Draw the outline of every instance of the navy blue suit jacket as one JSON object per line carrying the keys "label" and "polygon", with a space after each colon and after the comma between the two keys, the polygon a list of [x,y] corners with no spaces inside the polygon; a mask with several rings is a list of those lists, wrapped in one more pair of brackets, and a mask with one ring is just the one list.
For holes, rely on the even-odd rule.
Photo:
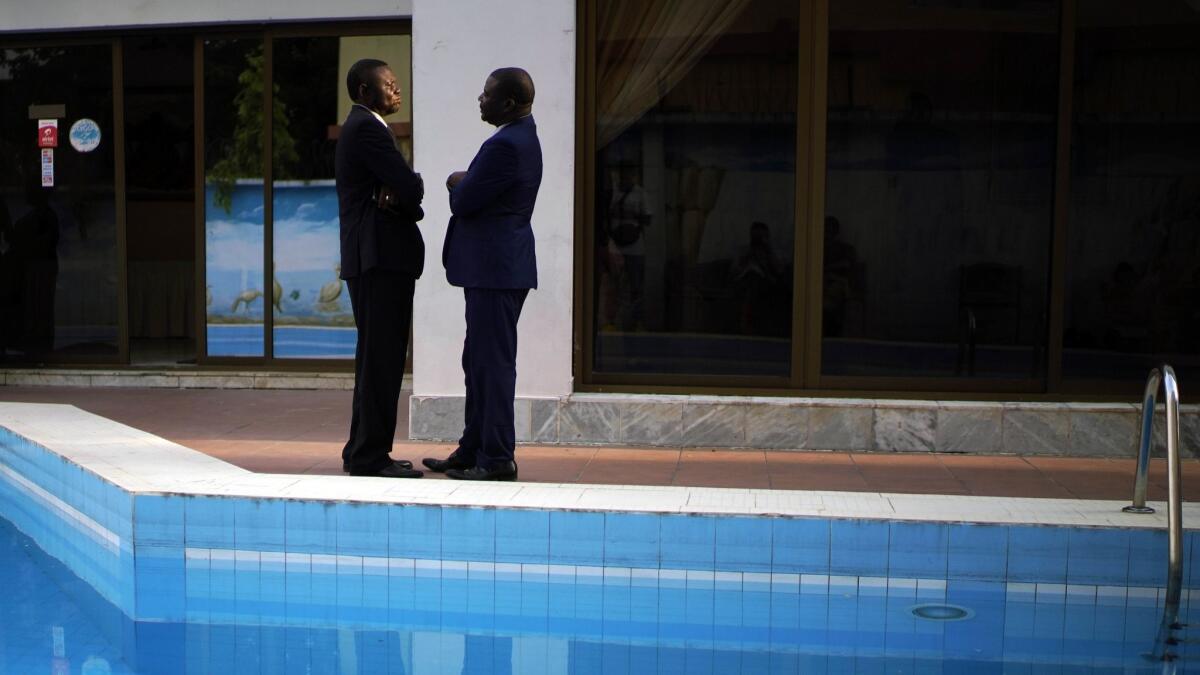
{"label": "navy blue suit jacket", "polygon": [[449,193],[451,215],[441,258],[451,285],[469,288],[507,289],[531,289],[537,287],[535,245],[531,219],[542,175],[542,157],[533,116],[528,116],[514,121],[496,132],[483,144],[468,169],[467,174]]}
{"label": "navy blue suit jacket", "polygon": [[[341,270],[342,279],[354,278],[373,268],[404,272],[416,278],[422,274],[425,255],[423,238],[416,224],[424,215],[420,206],[423,195],[423,185],[396,147],[394,136],[366,109],[354,105],[341,129],[336,147],[335,160],[336,189],[339,203]],[[372,196],[379,186],[388,186],[397,198],[404,213],[395,213],[378,209]]]}

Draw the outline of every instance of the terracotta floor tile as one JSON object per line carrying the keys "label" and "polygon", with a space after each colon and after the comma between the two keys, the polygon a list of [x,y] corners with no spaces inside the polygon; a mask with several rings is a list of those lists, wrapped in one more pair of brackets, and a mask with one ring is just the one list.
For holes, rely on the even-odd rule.
{"label": "terracotta floor tile", "polygon": [[978,469],[995,469],[1032,470],[1033,468],[1023,457],[1013,456],[984,456],[960,454],[940,454],[935,455],[944,466],[952,469],[959,467]]}
{"label": "terracotta floor tile", "polygon": [[792,474],[788,475],[772,474],[769,477],[771,488],[789,490],[846,491],[862,492],[871,491],[869,486],[858,472],[825,472],[817,471],[805,474]]}
{"label": "terracotta floor tile", "polygon": [[765,473],[751,475],[729,474],[706,474],[684,473],[676,473],[671,485],[690,487],[744,488],[767,489],[772,487],[770,477]]}
{"label": "terracotta floor tile", "polygon": [[770,465],[800,465],[843,466],[855,467],[854,461],[849,453],[839,452],[814,452],[792,451],[764,451],[765,461]]}
{"label": "terracotta floor tile", "polygon": [[591,469],[581,472],[574,482],[581,484],[652,485],[671,485],[673,478],[673,473],[666,473],[650,471],[638,471],[620,470],[614,469]]}
{"label": "terracotta floor tile", "polygon": [[938,456],[933,454],[901,453],[856,453],[851,456],[853,462],[860,467],[912,467],[941,466],[942,464]]}

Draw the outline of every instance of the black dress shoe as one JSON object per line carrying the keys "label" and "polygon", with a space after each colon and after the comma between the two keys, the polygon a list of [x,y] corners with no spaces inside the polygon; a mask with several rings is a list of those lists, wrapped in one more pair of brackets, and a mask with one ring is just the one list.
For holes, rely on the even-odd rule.
{"label": "black dress shoe", "polygon": [[444,460],[432,458],[426,458],[422,459],[422,464],[431,471],[438,473],[442,473],[452,470],[465,470],[474,467],[474,461],[466,459],[456,451]]}
{"label": "black dress shoe", "polygon": [[[394,463],[405,469],[411,469],[413,465],[411,461],[407,460],[394,460]],[[350,465],[344,462],[343,465],[343,469],[342,469],[344,473],[354,473]]]}
{"label": "black dress shoe", "polygon": [[370,476],[381,477],[404,478],[419,478],[424,475],[422,471],[401,466],[400,462],[394,460],[394,462],[382,468],[375,471],[351,471],[349,475],[356,476]]}
{"label": "black dress shoe", "polygon": [[516,463],[511,461],[502,463],[490,469],[477,466],[466,469],[453,469],[446,471],[447,477],[460,480],[489,481],[516,481],[518,472]]}

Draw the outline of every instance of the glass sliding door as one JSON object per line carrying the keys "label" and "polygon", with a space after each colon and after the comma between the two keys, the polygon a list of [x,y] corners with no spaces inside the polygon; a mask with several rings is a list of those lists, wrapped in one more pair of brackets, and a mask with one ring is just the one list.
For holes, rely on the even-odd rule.
{"label": "glass sliding door", "polygon": [[654,384],[678,375],[717,382],[736,376],[788,378],[792,370],[794,248],[797,228],[796,161],[800,2],[757,0],[679,2],[616,0],[594,3],[594,120],[589,136],[591,210],[587,213],[592,275],[586,280],[591,374],[599,379],[616,376]]}
{"label": "glass sliding door", "polygon": [[113,45],[105,44],[0,48],[0,362],[113,361],[120,357],[116,156],[113,87]]}
{"label": "glass sliding door", "polygon": [[334,156],[340,126],[352,106],[345,88],[345,74],[356,59],[371,57],[390,63],[403,88],[404,108],[387,120],[397,137],[397,143],[411,161],[410,38],[405,35],[388,36],[328,36],[275,38],[273,45],[273,71],[275,118],[273,123],[272,220],[273,277],[272,281],[273,351],[275,358],[354,358],[356,335],[348,291],[339,277],[339,223],[334,171]]}
{"label": "glass sliding door", "polygon": [[829,3],[829,28],[821,355],[822,383],[830,376],[917,379],[945,378],[1036,381],[1044,377],[1047,305],[1058,100],[1059,6],[1055,0],[980,3],[943,0],[839,0]]}
{"label": "glass sliding door", "polygon": [[1107,0],[1081,0],[1078,5],[1074,75],[1066,298],[1063,340],[1063,377],[1078,380],[1121,380],[1139,384],[1150,368],[1165,361],[1174,365],[1186,383],[1189,372],[1200,375],[1200,5],[1182,0],[1130,3]]}
{"label": "glass sliding door", "polygon": [[206,340],[208,357],[246,356],[259,358],[265,355],[264,311],[273,298],[264,294],[264,147],[263,143],[264,69],[263,39],[255,38],[205,40],[203,47],[203,130],[204,192]]}

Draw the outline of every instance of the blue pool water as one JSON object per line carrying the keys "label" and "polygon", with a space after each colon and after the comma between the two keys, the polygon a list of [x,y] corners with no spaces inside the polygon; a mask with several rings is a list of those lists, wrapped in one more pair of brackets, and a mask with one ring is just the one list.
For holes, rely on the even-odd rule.
{"label": "blue pool water", "polygon": [[[0,673],[384,673],[429,674],[858,673],[1164,673],[1163,664],[1147,660],[1161,612],[1154,589],[783,574],[661,573],[643,576],[599,567],[446,563],[405,571],[357,568],[354,574],[341,574],[344,559],[324,568],[314,555],[298,572],[293,562],[237,553],[220,560],[212,553],[205,566],[189,566],[187,622],[133,622],[7,522],[0,518],[0,575],[7,595],[0,605]],[[965,608],[966,616],[953,620],[918,619],[911,610],[925,604]],[[1185,672],[1194,648],[1186,641],[1174,648],[1182,657],[1174,672]]]}

